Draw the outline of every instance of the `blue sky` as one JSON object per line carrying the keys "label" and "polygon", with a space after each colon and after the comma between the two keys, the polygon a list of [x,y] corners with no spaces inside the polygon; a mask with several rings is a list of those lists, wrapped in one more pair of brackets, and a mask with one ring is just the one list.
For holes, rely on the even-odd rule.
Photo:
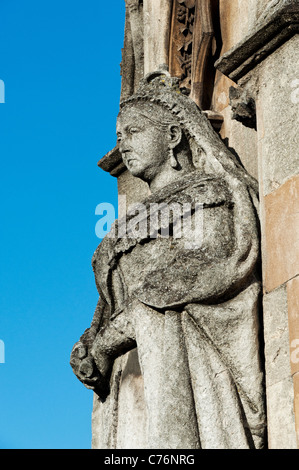
{"label": "blue sky", "polygon": [[117,180],[97,167],[97,161],[116,145],[115,124],[119,106],[121,49],[123,45],[125,2],[121,0],[115,2],[67,0],[0,0],[0,78],[5,84],[5,103],[0,105],[1,136],[0,141],[1,168],[0,177],[1,224],[0,313],[0,339],[5,343],[5,363],[0,365],[0,449],[58,449],[91,448],[91,427],[92,393],[84,388],[72,373],[69,363],[70,349],[91,321],[98,298],[91,266],[91,257],[100,240],[95,235],[96,216],[95,209],[99,203],[108,202],[117,205]]}

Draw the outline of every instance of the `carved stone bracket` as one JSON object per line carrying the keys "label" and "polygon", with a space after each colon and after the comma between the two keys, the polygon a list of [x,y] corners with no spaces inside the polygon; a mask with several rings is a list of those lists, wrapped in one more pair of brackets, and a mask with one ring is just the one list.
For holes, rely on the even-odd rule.
{"label": "carved stone bracket", "polygon": [[255,29],[234,47],[223,55],[215,64],[216,68],[233,81],[237,82],[260,63],[276,49],[293,36],[294,34],[299,33],[299,5],[298,0],[282,0],[275,3],[271,2],[271,8],[267,9]]}
{"label": "carved stone bracket", "polygon": [[236,88],[234,87],[230,87],[229,92],[230,103],[232,110],[232,119],[239,121],[247,127],[256,129],[256,107],[254,98],[249,94],[247,90],[241,87]]}

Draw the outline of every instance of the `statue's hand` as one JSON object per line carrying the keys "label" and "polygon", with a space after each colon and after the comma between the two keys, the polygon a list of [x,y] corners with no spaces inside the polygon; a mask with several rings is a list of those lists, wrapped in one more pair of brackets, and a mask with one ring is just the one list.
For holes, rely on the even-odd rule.
{"label": "statue's hand", "polygon": [[92,380],[94,373],[94,367],[92,357],[88,355],[87,347],[80,341],[74,345],[71,353],[70,364],[72,367],[73,371],[79,380],[87,386],[87,388],[92,388]]}
{"label": "statue's hand", "polygon": [[70,364],[77,378],[83,383],[85,387],[94,391],[101,399],[105,399],[109,392],[109,383],[106,378],[101,375],[96,366],[95,362],[93,358],[90,354],[86,346],[79,340],[74,346],[71,353]]}

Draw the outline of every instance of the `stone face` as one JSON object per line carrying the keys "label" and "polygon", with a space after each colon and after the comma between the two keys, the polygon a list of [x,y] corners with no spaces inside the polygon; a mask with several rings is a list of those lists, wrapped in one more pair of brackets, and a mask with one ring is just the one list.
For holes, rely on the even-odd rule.
{"label": "stone face", "polygon": [[230,87],[229,92],[230,102],[233,112],[233,119],[243,123],[247,127],[256,129],[256,108],[254,99],[243,90],[234,87]]}
{"label": "stone face", "polygon": [[[100,298],[93,322],[72,350],[71,363],[76,376],[99,396],[94,408],[93,423],[94,433],[101,435],[100,441],[94,440],[94,448],[134,448],[196,449],[262,448],[265,444],[265,418],[262,362],[259,347],[260,328],[258,264],[259,252],[256,182],[243,168],[213,130],[207,119],[192,100],[180,93],[178,79],[174,79],[165,71],[159,71],[145,77],[137,93],[122,103],[117,125],[118,146],[124,162],[130,173],[148,184],[150,193],[140,204],[128,209],[127,214],[116,222],[111,232],[100,244],[93,257],[93,267]],[[131,356],[137,345],[139,363]],[[124,430],[131,430],[125,437]]]}

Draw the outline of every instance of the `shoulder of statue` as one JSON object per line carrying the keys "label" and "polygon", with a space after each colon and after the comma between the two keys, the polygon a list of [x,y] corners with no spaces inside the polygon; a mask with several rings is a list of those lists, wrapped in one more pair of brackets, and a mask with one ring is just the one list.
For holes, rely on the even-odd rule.
{"label": "shoulder of statue", "polygon": [[103,262],[104,260],[104,265],[108,266],[108,261],[109,261],[111,257],[111,253],[113,250],[113,237],[111,237],[109,232],[102,240],[96,249],[92,257],[91,263],[94,271],[96,270],[96,265],[100,262],[102,269]]}
{"label": "shoulder of statue", "polygon": [[232,199],[231,191],[228,183],[224,177],[199,173],[198,171],[194,171],[192,175],[184,182],[188,184],[182,184],[180,192],[178,194],[178,202],[180,200],[189,199],[190,201],[199,203],[206,207],[211,207],[226,203],[230,203]]}

